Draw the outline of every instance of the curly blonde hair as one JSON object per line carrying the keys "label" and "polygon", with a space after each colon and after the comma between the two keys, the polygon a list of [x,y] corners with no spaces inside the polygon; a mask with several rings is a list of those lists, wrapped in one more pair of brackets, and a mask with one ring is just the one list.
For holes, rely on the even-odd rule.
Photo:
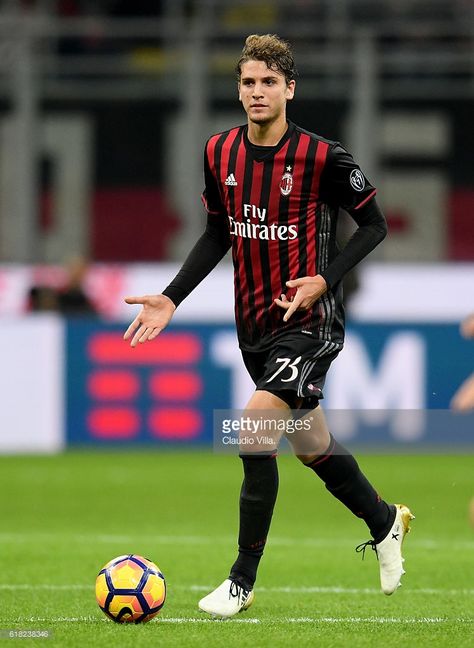
{"label": "curly blonde hair", "polygon": [[269,69],[280,72],[284,75],[287,84],[295,78],[297,74],[292,51],[289,43],[278,36],[273,34],[258,35],[254,34],[247,37],[240,57],[236,66],[236,70],[238,81],[241,79],[241,69],[243,64],[248,61],[253,60],[264,61]]}

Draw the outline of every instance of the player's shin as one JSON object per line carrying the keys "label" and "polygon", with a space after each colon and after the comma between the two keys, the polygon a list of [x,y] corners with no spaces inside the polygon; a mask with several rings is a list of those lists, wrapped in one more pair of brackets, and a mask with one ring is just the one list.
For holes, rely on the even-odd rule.
{"label": "player's shin", "polygon": [[232,567],[229,578],[238,582],[247,590],[251,590],[255,582],[258,566],[263,553],[271,521],[278,490],[278,472],[276,454],[263,453],[261,454],[241,455],[244,471],[244,477],[240,497],[239,553],[237,559]]}
{"label": "player's shin", "polygon": [[343,503],[351,512],[365,521],[376,544],[385,537],[395,518],[395,507],[386,503],[376,491],[361,471],[357,462],[353,456],[331,436],[331,442],[325,453],[319,456],[311,462],[305,464],[315,472],[324,482],[329,492]]}

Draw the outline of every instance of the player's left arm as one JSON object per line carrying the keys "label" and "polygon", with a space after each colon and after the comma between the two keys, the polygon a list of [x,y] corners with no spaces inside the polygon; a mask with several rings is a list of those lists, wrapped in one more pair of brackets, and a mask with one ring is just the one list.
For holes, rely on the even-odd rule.
{"label": "player's left arm", "polygon": [[343,278],[345,274],[366,257],[386,236],[388,231],[386,220],[375,198],[373,196],[367,203],[359,208],[346,209],[358,226],[356,230],[344,247],[335,257],[325,270],[321,273],[330,289]]}
{"label": "player's left arm", "polygon": [[317,276],[293,279],[287,282],[287,288],[298,289],[291,302],[284,295],[275,300],[276,304],[287,311],[283,319],[285,323],[297,309],[308,310],[328,290],[335,286],[348,272],[368,255],[387,235],[387,222],[375,198],[376,190],[366,178],[350,154],[337,143],[330,151],[322,180],[325,199],[329,202],[344,208],[358,225],[357,229],[344,247]]}
{"label": "player's left arm", "polygon": [[284,294],[274,302],[287,311],[283,319],[285,323],[297,309],[309,310],[319,298],[342,279],[344,275],[368,255],[385,237],[387,233],[386,219],[373,196],[367,203],[358,210],[349,210],[349,213],[359,226],[345,246],[336,256],[326,269],[319,274],[313,277],[308,276],[291,280],[286,283],[287,287],[292,289],[296,287],[297,291],[291,303]]}
{"label": "player's left arm", "polygon": [[387,223],[375,197],[377,191],[354,160],[351,154],[336,142],[329,150],[325,167],[321,179],[321,197],[328,203],[344,209],[352,218],[358,227],[343,249],[339,251],[331,260],[328,266],[320,271],[326,282],[329,289],[333,288],[348,272],[368,255],[387,236]]}

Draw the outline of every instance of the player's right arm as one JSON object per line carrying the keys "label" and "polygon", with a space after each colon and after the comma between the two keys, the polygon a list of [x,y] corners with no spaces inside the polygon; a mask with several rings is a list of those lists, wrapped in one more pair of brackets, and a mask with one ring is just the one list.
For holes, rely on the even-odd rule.
{"label": "player's right arm", "polygon": [[176,306],[171,299],[162,294],[156,295],[147,295],[139,297],[126,297],[124,301],[128,304],[138,304],[142,306],[140,312],[130,325],[124,335],[125,341],[131,338],[131,346],[134,347],[139,343],[153,340],[169,323],[176,309]]}
{"label": "player's right arm", "polygon": [[217,180],[211,170],[209,164],[206,150],[204,167],[206,187],[203,196],[203,201],[208,212],[206,229],[193,248],[176,276],[161,294],[125,298],[125,303],[142,305],[140,312],[128,328],[124,336],[125,341],[131,338],[131,346],[134,347],[139,343],[153,340],[169,323],[177,307],[215,267],[227,252],[231,245],[227,221],[227,213],[221,201]]}

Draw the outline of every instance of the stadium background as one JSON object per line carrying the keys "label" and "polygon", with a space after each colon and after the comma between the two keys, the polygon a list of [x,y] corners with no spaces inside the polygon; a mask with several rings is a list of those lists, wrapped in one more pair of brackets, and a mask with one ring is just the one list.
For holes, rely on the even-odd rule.
{"label": "stadium background", "polygon": [[[165,286],[203,228],[204,217],[199,198],[202,187],[202,148],[209,134],[243,120],[236,98],[233,64],[248,31],[279,32],[293,42],[300,75],[296,99],[288,108],[292,120],[347,145],[378,188],[391,235],[348,283],[348,314],[356,346],[341,357],[334,380],[328,384],[327,406],[332,409],[447,409],[457,387],[470,372],[471,350],[454,328],[474,307],[473,63],[472,8],[468,2],[348,2],[130,2],[119,0],[97,3],[72,1],[2,2],[0,21],[3,54],[0,69],[0,307],[5,400],[12,405],[0,412],[3,450],[53,449],[80,442],[210,442],[209,412],[214,408],[243,407],[250,385],[232,348],[232,277],[228,258],[179,311],[175,319],[183,328],[177,346],[167,334],[146,358],[120,345],[120,328],[134,313],[122,300],[124,295],[157,292]],[[46,298],[33,303],[31,290],[62,289],[71,271],[76,273],[99,316],[90,325],[52,314],[57,305]],[[25,362],[34,386],[28,409],[23,405]],[[341,218],[341,240],[351,233],[350,221]],[[341,383],[343,373],[357,376],[357,387]],[[85,260],[82,270],[71,270],[74,257]],[[23,421],[13,426],[10,415],[21,411]],[[405,441],[428,438],[418,430]],[[187,356],[182,343],[197,347]]]}
{"label": "stadium background", "polygon": [[[211,463],[225,484],[226,477],[210,460],[214,409],[242,408],[251,387],[238,357],[232,323],[232,274],[228,258],[180,308],[172,326],[152,345],[133,351],[120,338],[134,311],[122,302],[125,295],[157,292],[165,286],[203,228],[204,216],[200,201],[203,145],[208,135],[245,120],[236,98],[233,66],[246,34],[275,32],[292,41],[300,76],[288,116],[300,125],[346,144],[376,186],[389,224],[389,237],[348,281],[348,338],[345,351],[332,368],[326,389],[326,407],[335,411],[333,430],[346,443],[384,450],[384,454],[368,460],[382,480],[392,452],[415,452],[429,467],[431,450],[465,455],[459,463],[441,453],[434,470],[420,469],[423,485],[413,483],[406,494],[432,488],[437,469],[447,483],[464,484],[456,503],[455,541],[466,543],[468,495],[472,487],[473,415],[460,417],[449,412],[452,395],[473,370],[474,342],[461,337],[458,323],[474,310],[474,180],[472,156],[474,145],[474,13],[470,0],[253,0],[147,0],[4,0],[0,4],[0,389],[0,457],[6,492],[15,493],[0,539],[7,545],[24,533],[45,538],[63,504],[57,498],[66,482],[54,478],[69,468],[85,489],[87,480],[70,465],[83,461],[93,481],[109,488],[101,458],[123,467],[124,487],[144,448],[160,467],[167,458],[178,471],[185,466],[191,485]],[[57,296],[76,272],[96,314],[73,316],[58,306]],[[49,510],[42,523],[28,498],[30,474]],[[150,540],[147,546],[156,562],[179,560],[186,548],[156,548]],[[66,516],[59,528],[73,544],[81,530]],[[102,545],[97,569],[123,547]],[[168,468],[169,483],[158,482],[157,491],[180,491]],[[169,528],[192,536],[192,530],[176,524],[170,512]],[[342,216],[340,239],[350,236],[351,223]],[[170,506],[188,507],[190,501],[170,496]],[[90,504],[92,524],[100,524],[99,508]],[[135,519],[123,517],[124,537]],[[120,489],[120,477],[108,477]],[[42,617],[33,606],[30,618]],[[239,466],[232,478],[238,486]],[[219,529],[217,517],[208,527]],[[120,455],[102,454],[119,448]],[[148,523],[149,537],[157,531]]]}

